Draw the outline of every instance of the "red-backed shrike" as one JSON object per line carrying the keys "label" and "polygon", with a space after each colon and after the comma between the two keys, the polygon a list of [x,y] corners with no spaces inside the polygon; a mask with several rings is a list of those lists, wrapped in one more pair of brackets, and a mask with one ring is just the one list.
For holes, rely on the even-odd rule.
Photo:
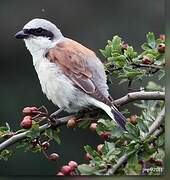
{"label": "red-backed shrike", "polygon": [[123,129],[125,129],[126,119],[117,109],[110,100],[108,91],[108,87],[106,81],[106,76],[103,65],[99,59],[92,50],[85,47],[79,43],[63,36],[59,29],[52,23],[46,20],[42,19],[33,19],[24,26],[22,31],[19,32],[14,36],[19,39],[24,39],[27,48],[30,52],[32,56],[33,60],[33,64],[35,68],[39,78],[42,90],[46,95],[49,100],[50,100],[61,109],[63,109],[68,112],[77,112],[82,109],[89,106],[95,106],[102,109],[109,115],[111,119],[115,120],[118,125]]}

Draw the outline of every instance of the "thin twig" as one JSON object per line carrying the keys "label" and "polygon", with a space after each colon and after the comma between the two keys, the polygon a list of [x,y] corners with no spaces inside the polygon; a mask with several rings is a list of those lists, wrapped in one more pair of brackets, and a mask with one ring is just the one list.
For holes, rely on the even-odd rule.
{"label": "thin twig", "polygon": [[[136,100],[155,100],[164,100],[165,98],[165,93],[163,92],[159,92],[157,91],[153,92],[149,92],[139,91],[141,92],[137,92],[129,93],[125,96],[121,98],[114,101],[115,104],[119,106],[123,106],[123,105]],[[25,132],[24,132],[14,135],[0,144],[0,151],[17,142],[27,137],[27,132],[28,134],[29,130]],[[40,131],[42,132],[46,129],[50,128],[53,125],[58,126],[56,127],[66,124],[68,120],[72,117],[74,117],[74,115],[70,115],[72,116],[67,116],[56,120],[52,125],[48,123],[41,126],[40,127]]]}

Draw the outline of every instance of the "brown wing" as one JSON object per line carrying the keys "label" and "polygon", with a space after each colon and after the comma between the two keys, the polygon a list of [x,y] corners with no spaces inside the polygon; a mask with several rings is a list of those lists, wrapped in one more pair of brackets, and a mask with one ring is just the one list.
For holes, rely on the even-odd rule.
{"label": "brown wing", "polygon": [[101,101],[109,105],[111,105],[111,104],[110,100],[101,93],[95,85],[95,82],[92,81],[92,73],[88,68],[87,64],[87,60],[94,60],[95,62],[96,57],[94,53],[90,50],[75,41],[69,40],[68,41],[58,44],[53,48],[49,50],[47,57],[50,61],[59,65],[65,75],[70,78],[75,85],[86,93],[100,101]]}

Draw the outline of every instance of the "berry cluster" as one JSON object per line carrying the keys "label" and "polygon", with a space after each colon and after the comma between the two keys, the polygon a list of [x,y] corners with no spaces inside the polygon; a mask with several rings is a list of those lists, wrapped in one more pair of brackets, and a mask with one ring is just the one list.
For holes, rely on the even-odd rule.
{"label": "berry cluster", "polygon": [[[110,132],[106,131],[104,132],[100,132],[99,136],[103,139],[106,140],[110,138],[111,134]],[[98,123],[91,123],[90,127],[88,128],[92,131],[90,132],[96,132],[97,124]]]}
{"label": "berry cluster", "polygon": [[76,175],[76,170],[78,166],[77,162],[73,161],[70,161],[68,164],[68,165],[61,166],[63,167],[61,168],[60,172],[57,173],[57,176],[63,176],[72,175]]}
{"label": "berry cluster", "polygon": [[30,129],[32,127],[33,121],[34,120],[39,117],[46,116],[48,115],[48,113],[45,107],[43,107],[43,106],[39,108],[35,107],[25,107],[23,110],[23,115],[25,116],[22,121],[21,120],[20,126],[25,129]]}

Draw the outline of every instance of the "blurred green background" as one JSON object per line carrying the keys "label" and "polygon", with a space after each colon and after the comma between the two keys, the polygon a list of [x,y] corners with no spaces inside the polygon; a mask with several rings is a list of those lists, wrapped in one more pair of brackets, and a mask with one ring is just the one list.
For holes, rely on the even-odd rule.
{"label": "blurred green background", "polygon": [[[19,0],[12,1],[8,0],[0,0],[0,21],[1,25],[0,32],[0,50],[1,48],[0,59],[1,63],[0,68],[0,96],[1,102],[0,107],[0,124],[9,123],[12,128],[17,128],[22,118],[22,109],[26,106],[38,106],[45,105],[51,112],[55,111],[55,106],[50,102],[46,98],[42,93],[37,76],[32,64],[31,56],[25,47],[24,43],[15,39],[14,34],[23,27],[23,25],[32,19],[38,17],[47,19],[55,23],[61,30],[64,35],[80,42],[95,51],[99,57],[104,58],[99,54],[99,49],[104,47],[107,40],[112,38],[116,34],[122,37],[127,42],[136,47],[136,50],[140,50],[140,44],[145,41],[145,34],[150,31],[158,35],[165,32],[165,16],[164,9],[165,4],[164,0],[132,0],[128,1],[124,0],[115,1],[111,0],[104,1],[100,0],[38,0],[31,0],[27,1]],[[62,128],[61,136],[62,140],[61,146],[55,144],[50,148],[50,152],[55,152],[59,153],[61,157],[59,161],[55,163],[47,161],[42,154],[25,153],[20,150],[15,151],[11,159],[7,162],[0,161],[0,176],[11,175],[52,175],[58,172],[59,168],[70,160],[75,160],[79,163],[84,162],[84,154],[83,146],[87,144],[96,146],[102,140],[96,135],[91,133],[87,130],[78,130],[74,131],[66,128]],[[115,100],[127,92],[127,84],[118,86],[118,81],[114,79],[114,83],[109,90]],[[131,106],[131,113],[136,112]],[[7,178],[0,178],[3,180]]]}

